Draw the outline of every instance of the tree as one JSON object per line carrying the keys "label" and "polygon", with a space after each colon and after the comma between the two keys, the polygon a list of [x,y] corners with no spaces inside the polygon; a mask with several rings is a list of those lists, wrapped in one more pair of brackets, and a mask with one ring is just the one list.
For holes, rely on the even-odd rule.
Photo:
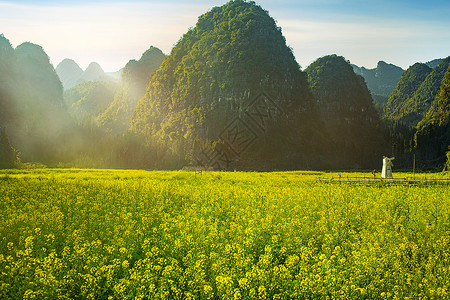
{"label": "tree", "polygon": [[440,92],[438,98],[438,103],[439,107],[434,116],[434,120],[441,125],[447,124],[450,120],[450,66],[449,66],[445,75],[441,83]]}
{"label": "tree", "polygon": [[0,127],[0,169],[9,168],[13,168],[18,161],[18,153],[11,145],[7,134],[5,128]]}
{"label": "tree", "polygon": [[[450,170],[450,152],[449,150],[446,154],[447,159],[446,164],[446,169],[449,170]],[[450,151],[450,144],[448,148],[449,148]]]}

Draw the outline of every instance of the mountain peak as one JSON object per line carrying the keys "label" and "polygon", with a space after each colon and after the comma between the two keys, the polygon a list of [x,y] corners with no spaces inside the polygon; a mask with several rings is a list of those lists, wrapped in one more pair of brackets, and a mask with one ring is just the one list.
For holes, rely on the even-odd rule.
{"label": "mountain peak", "polygon": [[13,50],[12,46],[9,40],[2,34],[0,34],[0,53],[6,50],[9,51]]}
{"label": "mountain peak", "polygon": [[63,59],[57,66],[56,69],[59,69],[69,67],[80,70],[82,73],[83,71],[76,62],[72,59],[66,58],[67,59]]}
{"label": "mountain peak", "polygon": [[91,62],[84,72],[83,74],[78,81],[78,83],[80,83],[88,81],[107,81],[109,77],[107,76],[101,66],[96,62]]}
{"label": "mountain peak", "polygon": [[59,77],[62,83],[65,90],[69,89],[75,85],[76,85],[77,81],[83,73],[83,71],[75,61],[71,59],[66,58],[58,64],[55,70]]}
{"label": "mountain peak", "polygon": [[377,63],[377,67],[373,69],[367,69],[363,67],[360,67],[353,65],[353,68],[356,74],[363,76],[369,89],[374,96],[381,97],[383,100],[377,104],[383,106],[385,101],[390,95],[395,88],[401,76],[404,71],[403,69],[393,64],[391,64],[381,60]]}
{"label": "mountain peak", "polygon": [[145,60],[152,59],[155,57],[163,57],[165,56],[163,52],[158,48],[153,46],[149,46],[151,47],[143,53],[139,61],[141,61],[141,62]]}
{"label": "mountain peak", "polygon": [[428,67],[433,68],[434,68],[440,64],[444,59],[440,58],[436,59],[429,61],[425,63]]}
{"label": "mountain peak", "polygon": [[[257,140],[251,149],[258,149],[257,153],[251,150],[236,158],[237,151],[232,146],[223,144],[220,134],[229,122],[236,119],[248,106],[256,101],[262,105],[268,105],[277,110],[276,116],[285,112],[288,116],[281,119],[277,125],[288,133],[281,136],[279,144],[287,146],[281,150],[288,152],[287,147],[296,147],[302,143],[283,143],[289,139],[300,139],[298,132],[317,121],[307,113],[312,112],[314,106],[304,73],[301,70],[279,27],[269,13],[253,2],[248,1],[230,1],[219,7],[215,7],[199,17],[196,26],[185,33],[173,48],[160,67],[150,79],[145,96],[141,98],[132,118],[131,130],[138,134],[153,131],[157,138],[156,143],[169,143],[168,148],[174,151],[179,163],[200,163],[222,168],[221,163],[214,161],[199,161],[197,155],[204,146],[213,148],[213,143],[218,142],[223,151],[229,151],[229,157],[236,164],[259,160],[263,161],[263,156],[272,157],[269,153],[275,153],[273,160],[287,160],[287,155],[282,157],[279,149],[266,144],[263,138]],[[275,130],[271,126],[279,120],[252,120],[247,121],[268,134]],[[287,119],[296,120],[297,132],[288,131]],[[185,144],[186,136],[198,142]],[[297,147],[292,153],[301,151]],[[297,162],[288,161],[291,165]]]}
{"label": "mountain peak", "polygon": [[50,63],[50,60],[48,56],[44,50],[40,45],[34,44],[30,42],[25,42],[16,47],[15,52],[19,59],[19,60],[23,58],[25,59],[32,60],[39,62],[46,65]]}
{"label": "mountain peak", "polygon": [[85,71],[86,72],[104,73],[104,71],[100,65],[99,63],[95,62],[91,62],[88,66]]}

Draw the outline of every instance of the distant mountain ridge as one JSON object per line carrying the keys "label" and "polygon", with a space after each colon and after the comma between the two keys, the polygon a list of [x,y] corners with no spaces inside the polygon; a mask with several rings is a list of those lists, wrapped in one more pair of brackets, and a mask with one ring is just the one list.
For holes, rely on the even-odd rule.
{"label": "distant mountain ridge", "polygon": [[401,76],[404,71],[402,68],[392,64],[389,64],[383,61],[379,61],[376,68],[372,69],[368,69],[364,67],[359,67],[355,65],[351,65],[356,74],[363,76],[366,82],[367,86],[373,95],[374,94],[389,97],[392,92],[395,88]]}
{"label": "distant mountain ridge", "polygon": [[0,168],[14,165],[16,149],[21,152],[21,160],[53,164],[65,161],[73,165],[134,168],[178,168],[190,166],[220,169],[237,169],[260,170],[313,168],[324,169],[371,168],[378,165],[381,155],[396,155],[396,167],[410,167],[412,152],[417,159],[417,167],[440,167],[450,142],[450,128],[449,115],[450,57],[415,64],[406,70],[380,60],[373,70],[351,64],[343,57],[332,55],[319,58],[304,71],[300,68],[279,27],[267,11],[250,1],[234,0],[220,7],[216,7],[199,17],[197,24],[183,35],[167,57],[157,47],[150,47],[139,60],[130,60],[124,68],[108,74],[94,61],[84,71],[73,59],[64,59],[55,69],[41,46],[26,42],[14,48],[0,33]]}
{"label": "distant mountain ridge", "polygon": [[103,82],[119,81],[120,79],[121,70],[117,71],[118,72],[105,73],[101,66],[96,62],[91,62],[84,72],[79,65],[75,61],[71,59],[65,59],[57,65],[55,70],[63,85],[64,90],[68,90],[73,87],[79,84],[90,81],[105,81]]}
{"label": "distant mountain ridge", "polygon": [[404,71],[402,68],[392,64],[389,64],[383,61],[379,61],[376,68],[372,69],[368,69],[364,67],[359,67],[355,65],[352,65],[353,69],[355,73],[362,76],[366,82],[367,86],[371,93],[376,107],[378,111],[382,111],[388,100],[393,90],[394,90]]}
{"label": "distant mountain ridge", "polygon": [[100,128],[105,132],[112,134],[124,133],[128,129],[132,113],[139,100],[145,93],[147,84],[153,72],[158,69],[165,57],[164,53],[158,48],[151,46],[142,56],[138,61],[133,59],[128,62],[125,67],[114,74],[117,76],[121,73],[121,78],[119,82],[113,82],[106,80],[101,80],[105,74],[98,63],[91,63],[79,80],[85,80],[86,81],[75,86],[64,92],[64,99],[69,111],[79,125],[86,129]]}
{"label": "distant mountain ridge", "polygon": [[436,59],[426,62],[425,64],[431,68],[433,68],[437,66],[441,63],[443,59],[441,58],[437,59]]}

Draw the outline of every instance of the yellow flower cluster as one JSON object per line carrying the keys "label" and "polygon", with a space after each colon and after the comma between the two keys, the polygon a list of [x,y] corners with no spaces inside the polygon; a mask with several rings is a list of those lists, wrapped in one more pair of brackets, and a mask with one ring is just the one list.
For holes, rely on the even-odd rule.
{"label": "yellow flower cluster", "polygon": [[294,299],[450,299],[450,189],[443,187],[379,187],[324,185],[314,179],[316,174],[307,172],[261,173],[227,173],[205,172],[200,177],[188,172],[165,172],[45,169],[20,171],[0,171],[0,299]]}

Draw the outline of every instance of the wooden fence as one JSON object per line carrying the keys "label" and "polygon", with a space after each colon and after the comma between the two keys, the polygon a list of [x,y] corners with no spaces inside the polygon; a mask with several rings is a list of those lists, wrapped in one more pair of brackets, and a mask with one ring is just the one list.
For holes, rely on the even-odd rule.
{"label": "wooden fence", "polygon": [[316,178],[319,182],[326,184],[345,184],[357,186],[362,186],[360,185],[368,186],[372,185],[391,186],[396,186],[400,185],[405,186],[437,186],[450,186],[450,178],[385,178],[363,177],[340,176],[339,177],[325,178],[320,177]]}

